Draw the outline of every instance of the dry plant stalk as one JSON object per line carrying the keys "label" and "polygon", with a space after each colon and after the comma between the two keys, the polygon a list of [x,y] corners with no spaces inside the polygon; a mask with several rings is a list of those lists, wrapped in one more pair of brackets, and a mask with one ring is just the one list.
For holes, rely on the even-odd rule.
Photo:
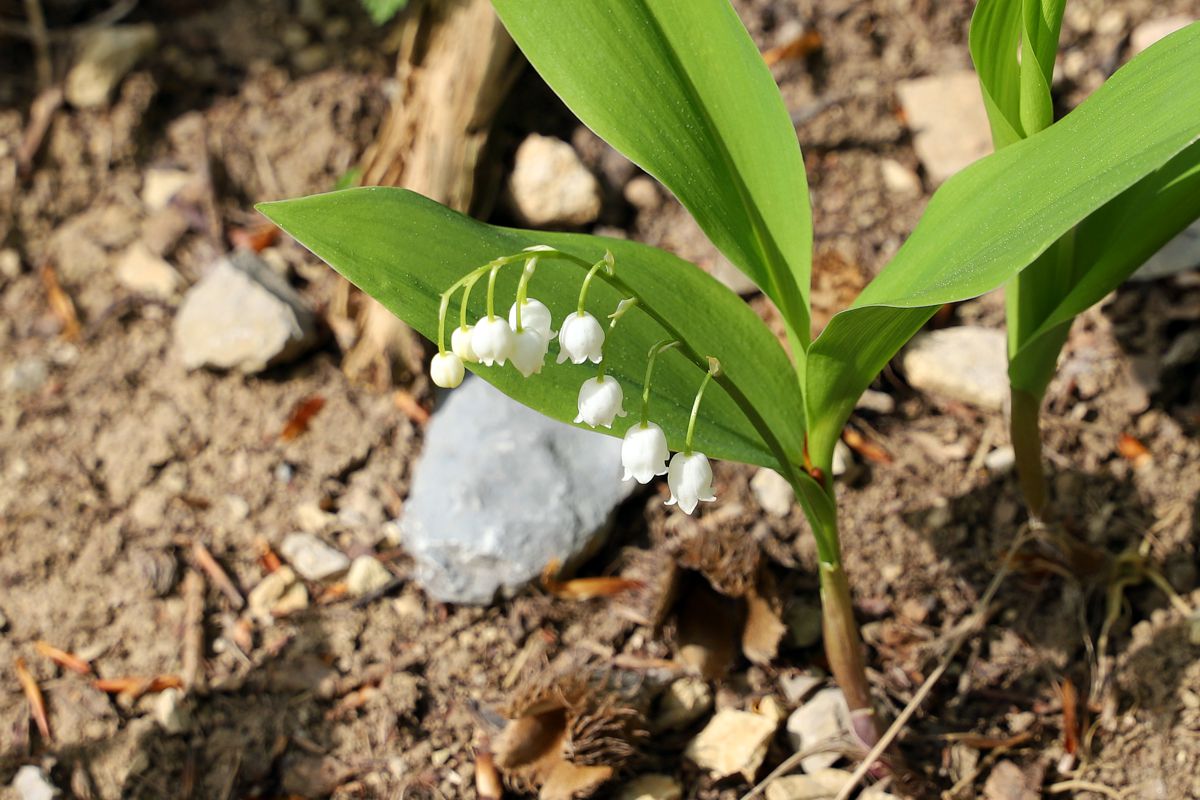
{"label": "dry plant stalk", "polygon": [[36,680],[30,672],[23,658],[18,656],[14,661],[14,669],[28,703],[31,716],[34,720],[42,736],[47,742],[52,741],[44,697]]}

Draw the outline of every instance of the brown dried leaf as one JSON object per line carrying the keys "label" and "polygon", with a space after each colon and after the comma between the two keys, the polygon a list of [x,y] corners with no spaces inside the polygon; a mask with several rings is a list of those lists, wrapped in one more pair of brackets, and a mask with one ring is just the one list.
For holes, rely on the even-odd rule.
{"label": "brown dried leaf", "polygon": [[312,418],[322,409],[326,402],[324,398],[318,395],[313,395],[302,400],[295,406],[288,420],[279,435],[280,441],[287,442],[294,440],[307,431]]}
{"label": "brown dried leaf", "polygon": [[159,675],[148,678],[126,677],[119,678],[98,679],[93,682],[93,686],[98,690],[110,694],[125,694],[135,699],[149,693],[157,693],[169,688],[184,689],[184,683],[181,677],[177,675]]}
{"label": "brown dried leaf", "polygon": [[232,246],[249,250],[258,253],[274,244],[279,238],[281,232],[279,228],[270,222],[250,227],[234,227],[229,232],[229,239]]}
{"label": "brown dried leaf", "polygon": [[577,578],[559,582],[556,577],[561,563],[557,560],[551,560],[543,570],[540,581],[543,588],[552,595],[561,599],[581,601],[604,597],[609,597],[642,587],[640,581],[619,577],[599,577]]}
{"label": "brown dried leaf", "polygon": [[1152,462],[1153,457],[1147,447],[1135,437],[1123,432],[1118,439],[1117,450],[1121,456],[1132,463],[1135,468],[1140,468]]}
{"label": "brown dried leaf", "polygon": [[14,661],[14,669],[28,703],[31,715],[35,722],[42,736],[47,742],[52,741],[44,697],[36,680],[29,671],[23,658],[18,656]]}
{"label": "brown dried leaf", "polygon": [[40,640],[34,643],[35,650],[41,655],[63,668],[81,675],[89,675],[92,670],[90,664],[77,656],[53,646],[44,641]]}
{"label": "brown dried leaf", "polygon": [[53,266],[48,262],[41,267],[40,274],[50,307],[62,326],[62,338],[71,341],[79,340],[81,328],[73,301],[62,288]]}
{"label": "brown dried leaf", "polygon": [[846,427],[843,432],[842,439],[850,448],[867,460],[873,463],[885,465],[893,463],[893,459],[889,452],[880,445],[866,438],[858,431],[852,427]]}
{"label": "brown dried leaf", "polygon": [[809,29],[805,31],[800,35],[781,45],[771,48],[763,53],[763,58],[768,66],[773,66],[781,61],[802,59],[823,47],[823,41],[819,31]]}

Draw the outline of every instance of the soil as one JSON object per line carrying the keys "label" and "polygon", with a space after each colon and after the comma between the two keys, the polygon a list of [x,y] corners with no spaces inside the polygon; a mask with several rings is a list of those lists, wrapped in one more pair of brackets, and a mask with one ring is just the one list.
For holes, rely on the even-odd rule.
{"label": "soil", "polygon": [[[437,401],[415,369],[388,391],[351,384],[340,367],[353,332],[340,279],[287,239],[262,251],[322,311],[332,335],[302,362],[254,376],[185,371],[172,349],[171,322],[179,297],[156,301],[129,291],[114,277],[118,255],[139,240],[167,256],[188,283],[256,225],[252,202],[330,189],[368,147],[386,109],[394,43],[356,8],[267,1],[136,9],[128,19],[155,23],[161,47],[132,72],[107,110],[58,112],[28,177],[18,176],[15,161],[36,91],[32,53],[20,39],[0,47],[0,246],[17,257],[0,275],[0,367],[39,361],[50,373],[34,392],[0,394],[0,786],[23,764],[40,764],[58,785],[78,797],[476,797],[475,768],[503,713],[559,687],[564,663],[604,666],[631,680],[587,685],[594,713],[609,692],[633,709],[632,731],[650,727],[655,701],[689,635],[686,606],[662,615],[652,580],[645,596],[570,601],[534,587],[485,608],[440,605],[421,593],[387,523],[401,512],[427,409]],[[1149,577],[1159,574],[1191,609],[1200,604],[1200,368],[1162,364],[1170,344],[1200,325],[1200,277],[1193,273],[1124,287],[1075,323],[1044,420],[1057,522],[1023,548],[988,617],[898,742],[907,770],[891,791],[911,797],[1103,797],[1088,784],[1128,797],[1200,798],[1200,652],[1196,627]],[[981,457],[1008,438],[1003,416],[918,395],[890,368],[874,387],[896,398],[894,414],[859,413],[851,424],[882,452],[859,458],[838,488],[845,555],[877,695],[891,714],[902,708],[945,650],[947,635],[969,615],[1027,520],[1012,476],[989,475]],[[792,41],[805,26],[820,33],[821,49],[774,68],[805,149],[816,223],[815,316],[826,320],[882,267],[918,218],[933,186],[914,199],[888,193],[879,174],[884,157],[921,172],[893,93],[897,80],[969,66],[965,43],[970,3],[745,0],[736,6],[763,50]],[[665,485],[652,485],[619,508],[613,540],[580,574],[642,574],[669,554],[728,586],[767,585],[784,608],[804,610],[816,602],[815,549],[799,510],[779,519],[762,511],[749,488],[753,468],[717,465],[717,502],[690,519],[662,507]],[[714,270],[721,260],[676,202],[660,189],[628,191],[639,171],[575,122],[529,71],[499,121],[494,143],[502,162],[530,130],[570,139],[605,185],[606,206],[597,229],[665,246]],[[350,555],[374,552],[399,578],[387,595],[356,604],[335,584],[309,584],[309,606],[277,619],[251,621],[210,580],[197,621],[185,595],[198,541],[212,553],[244,595],[274,567],[273,548],[295,529],[317,531]],[[1137,23],[1170,12],[1200,16],[1195,0],[1070,3],[1057,97],[1065,110],[1119,65]],[[772,659],[731,654],[712,682],[717,709],[796,704],[781,688],[791,677],[823,665],[820,645],[786,646]],[[703,718],[686,729],[590,753],[625,777],[655,771],[677,775],[689,798],[739,798],[751,785],[739,776],[715,782],[680,757]],[[183,700],[183,732],[164,733],[162,694],[108,695],[38,654],[39,640],[87,659],[101,678],[185,675],[197,631],[203,640],[203,686]],[[202,178],[178,203],[152,211],[138,197],[149,168],[180,167]],[[1003,325],[1003,300],[991,295],[952,308],[937,324]],[[15,671],[24,659],[47,699],[50,740],[33,726]],[[45,4],[51,27],[75,26],[104,7],[65,0]],[[50,268],[79,316],[78,336],[52,308],[44,267]],[[296,409],[316,396],[325,403],[298,437],[280,437]],[[791,752],[782,730],[772,742],[761,776]],[[706,538],[718,543],[715,561],[680,544]],[[62,75],[70,51],[54,49],[54,67]]]}

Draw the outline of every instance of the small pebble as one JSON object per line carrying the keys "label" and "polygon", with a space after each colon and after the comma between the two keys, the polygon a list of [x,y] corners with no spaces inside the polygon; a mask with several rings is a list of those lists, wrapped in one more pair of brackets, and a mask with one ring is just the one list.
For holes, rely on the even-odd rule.
{"label": "small pebble", "polygon": [[682,788],[678,781],[669,775],[659,774],[646,774],[633,779],[618,789],[615,796],[617,800],[682,800]]}
{"label": "small pebble", "polygon": [[191,716],[186,706],[186,699],[182,690],[173,687],[166,689],[155,698],[154,705],[154,715],[156,720],[167,734],[176,735],[186,732],[190,726]]}
{"label": "small pebble", "polygon": [[570,144],[558,139],[537,134],[530,134],[517,149],[512,175],[509,181],[509,190],[515,210],[524,222],[537,227],[558,225],[579,226],[595,221],[601,210],[602,197],[599,182],[586,167]]}
{"label": "small pebble", "polygon": [[833,800],[844,785],[850,781],[851,773],[838,769],[822,769],[809,774],[796,774],[779,778],[768,784],[765,792],[767,800]]}
{"label": "small pebble", "polygon": [[686,677],[675,680],[660,699],[658,713],[654,720],[654,727],[658,730],[673,730],[685,728],[712,708],[713,698],[711,689],[704,680],[693,677]]}
{"label": "small pebble", "polygon": [[330,546],[313,534],[304,532],[297,532],[287,535],[279,547],[280,554],[294,567],[297,572],[307,580],[318,581],[331,577],[347,570],[350,566],[350,560],[344,553]]}
{"label": "small pebble", "polygon": [[[847,737],[851,728],[850,712],[841,689],[831,687],[818,692],[807,702],[794,711],[788,719],[786,727],[791,744],[797,752],[841,741]],[[817,752],[802,759],[800,763],[804,770],[810,773],[831,767],[842,756],[835,750],[830,752]]]}
{"label": "small pebble", "polygon": [[750,481],[751,488],[759,504],[769,515],[782,518],[789,515],[795,503],[795,495],[792,487],[787,480],[774,471],[766,468],[760,468]]}
{"label": "small pebble", "polygon": [[856,403],[856,409],[870,411],[883,415],[892,414],[895,410],[895,401],[891,394],[874,390],[866,389]]}
{"label": "small pebble", "polygon": [[53,800],[60,796],[60,792],[46,777],[41,768],[31,765],[25,765],[18,769],[11,785],[22,800]]}
{"label": "small pebble", "polygon": [[1015,453],[1012,446],[1002,446],[991,451],[984,457],[984,464],[987,470],[992,473],[998,475],[1002,475],[1006,474],[1012,470],[1015,464]]}
{"label": "small pebble", "polygon": [[752,781],[765,758],[769,744],[778,726],[778,720],[771,716],[736,710],[726,709],[717,713],[703,730],[687,745],[684,755],[699,767],[709,771],[717,779],[737,774],[741,775],[748,781]]}
{"label": "small pebble", "polygon": [[392,574],[382,563],[372,556],[368,555],[362,555],[355,559],[351,565],[346,580],[347,591],[350,595],[356,597],[367,595],[382,588],[390,583],[393,578]]}

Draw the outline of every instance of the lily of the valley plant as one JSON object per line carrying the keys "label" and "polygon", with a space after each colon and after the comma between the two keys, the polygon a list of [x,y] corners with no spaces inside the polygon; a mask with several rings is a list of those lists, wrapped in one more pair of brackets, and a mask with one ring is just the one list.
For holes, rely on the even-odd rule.
{"label": "lily of the valley plant", "polygon": [[[817,540],[827,658],[866,742],[877,736],[869,684],[840,549],[831,462],[834,447],[859,395],[891,357],[944,304],[980,295],[1013,279],[1076,226],[1088,225],[1200,138],[1200,24],[1179,31],[1132,60],[1066,118],[983,159],[949,180],[932,199],[922,220],[885,270],[814,339],[810,327],[811,216],[803,160],[787,110],[760,56],[727,0],[578,0],[567,2],[493,1],[501,19],[535,68],[584,123],[673,191],[716,245],[774,301],[785,323],[790,355],[756,314],[736,295],[697,268],[650,246],[587,235],[516,230],[487,226],[403,189],[364,188],[268,204],[260,209],[313,252],[440,346],[431,368],[438,383],[452,386],[468,368],[523,403],[550,416],[624,437],[624,466],[629,477],[647,481],[666,467],[673,498],[686,510],[712,497],[709,457],[774,468],[791,483]],[[622,420],[623,399],[641,396],[641,413]],[[549,353],[557,319],[557,356]]]}

